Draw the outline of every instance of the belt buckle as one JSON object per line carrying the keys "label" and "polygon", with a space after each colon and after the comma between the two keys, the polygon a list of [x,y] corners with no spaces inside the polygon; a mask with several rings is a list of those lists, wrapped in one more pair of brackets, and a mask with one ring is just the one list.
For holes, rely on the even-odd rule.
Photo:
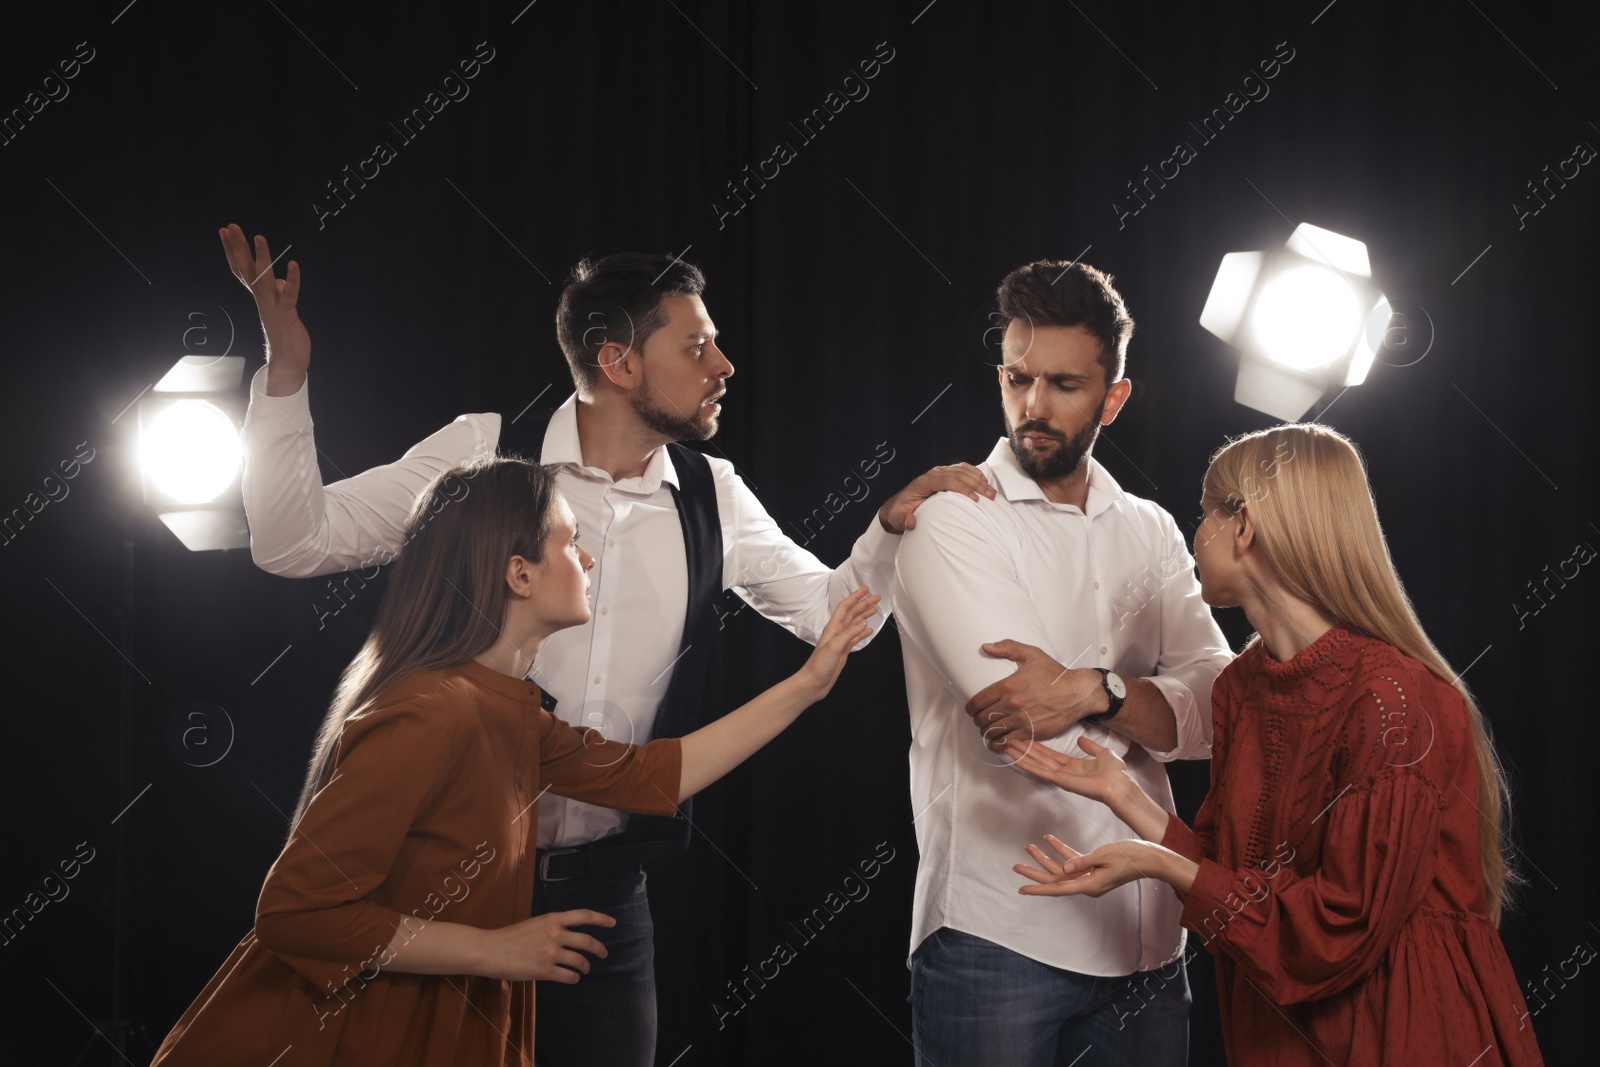
{"label": "belt buckle", "polygon": [[576,853],[579,850],[575,848],[547,849],[539,859],[538,866],[538,877],[541,882],[555,882],[571,880],[573,876],[553,877],[549,875],[549,862],[554,857]]}

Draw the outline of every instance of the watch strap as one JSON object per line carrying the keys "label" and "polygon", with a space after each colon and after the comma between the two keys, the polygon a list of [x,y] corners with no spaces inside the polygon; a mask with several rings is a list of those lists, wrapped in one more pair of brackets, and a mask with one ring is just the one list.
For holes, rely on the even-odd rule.
{"label": "watch strap", "polygon": [[1096,667],[1092,669],[1098,670],[1102,677],[1101,686],[1108,696],[1109,706],[1107,711],[1084,717],[1083,721],[1099,724],[1103,724],[1114,718],[1121,710],[1126,698],[1117,696],[1111,689],[1108,681],[1109,669]]}

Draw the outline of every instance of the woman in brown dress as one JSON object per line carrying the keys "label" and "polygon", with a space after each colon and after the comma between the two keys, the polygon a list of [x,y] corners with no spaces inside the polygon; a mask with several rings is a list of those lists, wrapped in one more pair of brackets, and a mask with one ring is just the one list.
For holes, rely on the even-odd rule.
{"label": "woman in brown dress", "polygon": [[570,726],[545,711],[540,690],[525,678],[545,636],[588,620],[588,555],[578,544],[574,518],[545,468],[521,460],[499,459],[443,475],[418,502],[371,635],[341,680],[318,740],[286,846],[265,878],[254,925],[164,1041],[153,1064],[276,1067],[342,1064],[532,1064],[535,981],[577,982],[604,946],[574,927],[612,925],[596,911],[570,911],[532,917],[538,798],[546,791],[624,810],[662,815],[745,759],[829,691],[850,649],[864,637],[878,598],[859,590],[842,601],[802,670],[738,709],[686,737],[628,746]]}

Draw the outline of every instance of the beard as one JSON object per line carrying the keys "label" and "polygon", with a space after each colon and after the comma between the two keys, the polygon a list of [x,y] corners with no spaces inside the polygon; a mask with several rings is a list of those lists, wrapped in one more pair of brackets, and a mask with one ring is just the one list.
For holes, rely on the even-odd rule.
{"label": "beard", "polygon": [[720,385],[710,393],[692,413],[686,414],[670,403],[664,406],[655,399],[658,394],[645,375],[640,389],[633,396],[632,403],[634,410],[644,424],[652,430],[675,441],[703,441],[712,438],[718,429],[717,414],[706,409],[705,402],[723,391]]}
{"label": "beard", "polygon": [[[1041,421],[1025,421],[1014,428],[1007,424],[1007,438],[1013,452],[1024,473],[1036,481],[1051,481],[1065,477],[1077,471],[1089,454],[1100,430],[1100,419],[1105,407],[1105,400],[1085,427],[1070,439]],[[1017,439],[1022,433],[1037,434],[1049,437],[1057,442],[1056,448],[1041,452],[1027,449]]]}

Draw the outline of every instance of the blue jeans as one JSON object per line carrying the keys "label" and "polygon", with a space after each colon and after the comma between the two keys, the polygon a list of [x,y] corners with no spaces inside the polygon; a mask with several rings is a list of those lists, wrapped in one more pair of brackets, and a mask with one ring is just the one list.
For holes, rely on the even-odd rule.
{"label": "blue jeans", "polygon": [[918,1067],[1182,1067],[1187,1061],[1189,992],[1183,959],[1161,968],[1123,977],[1096,977],[1051,967],[979,937],[942,927],[929,936],[913,954],[911,965],[912,1026]]}
{"label": "blue jeans", "polygon": [[646,873],[640,872],[538,883],[534,915],[585,908],[613,917],[616,927],[576,927],[604,944],[609,955],[604,959],[588,956],[592,969],[574,985],[550,981],[536,982],[536,1062],[543,1067],[653,1067],[657,1030],[652,920],[645,888]]}

